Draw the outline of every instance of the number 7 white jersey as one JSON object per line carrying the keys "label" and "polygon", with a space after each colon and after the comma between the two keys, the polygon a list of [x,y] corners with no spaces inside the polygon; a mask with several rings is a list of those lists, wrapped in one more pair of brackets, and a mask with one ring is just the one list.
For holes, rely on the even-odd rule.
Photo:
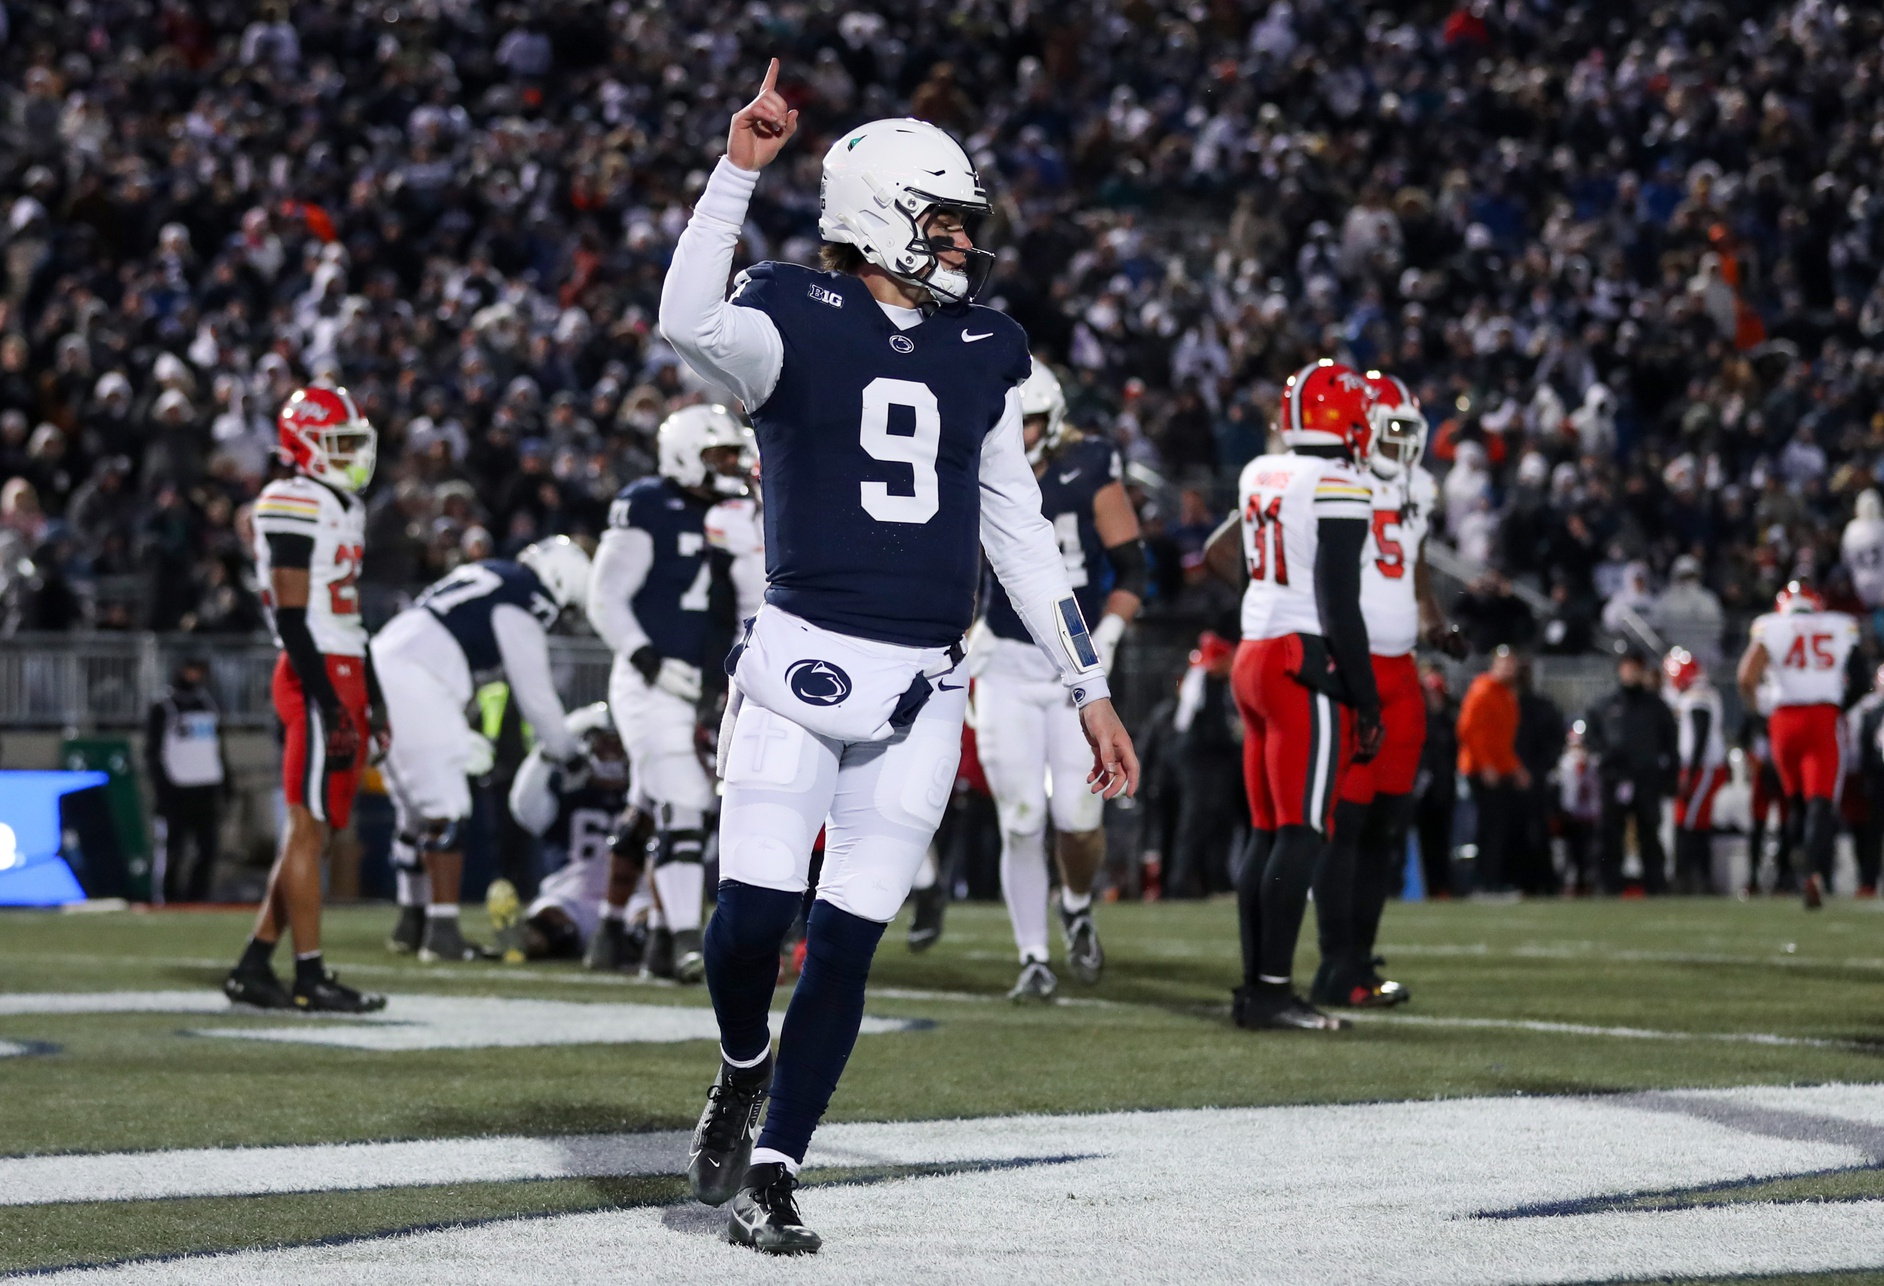
{"label": "number 7 white jersey", "polygon": [[1846,685],[1847,663],[1860,634],[1856,620],[1840,612],[1808,612],[1804,613],[1769,613],[1756,619],[1750,629],[1750,638],[1764,647],[1768,660],[1759,695],[1763,710],[1788,706],[1842,703]]}
{"label": "number 7 white jersey", "polygon": [[301,474],[267,484],[253,506],[253,548],[257,576],[273,633],[272,565],[267,542],[269,534],[312,538],[313,546],[310,565],[307,622],[314,643],[325,656],[364,656],[368,637],[359,613],[357,581],[363,555],[366,509],[363,501]]}
{"label": "number 7 white jersey", "polygon": [[1274,638],[1293,633],[1322,634],[1315,593],[1314,578],[1320,519],[1370,520],[1371,492],[1357,468],[1345,461],[1293,453],[1260,456],[1245,466],[1238,481],[1244,555],[1251,578],[1243,598],[1241,621],[1243,638],[1251,640]]}
{"label": "number 7 white jersey", "polygon": [[1437,487],[1430,473],[1416,465],[1412,472],[1390,480],[1367,475],[1372,492],[1371,526],[1362,557],[1361,606],[1373,655],[1400,656],[1412,652],[1418,640],[1419,618],[1414,572],[1437,499]]}

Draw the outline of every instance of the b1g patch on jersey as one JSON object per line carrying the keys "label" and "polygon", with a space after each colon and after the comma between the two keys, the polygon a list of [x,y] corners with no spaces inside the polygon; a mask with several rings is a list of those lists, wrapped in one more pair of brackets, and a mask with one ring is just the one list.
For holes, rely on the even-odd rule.
{"label": "b1g patch on jersey", "polygon": [[807,293],[812,299],[835,308],[842,308],[844,303],[843,297],[839,293],[812,282],[808,287]]}
{"label": "b1g patch on jersey", "polygon": [[788,686],[795,696],[808,704],[825,707],[839,705],[850,695],[853,686],[850,678],[841,668],[823,660],[802,660],[791,664],[786,673]]}

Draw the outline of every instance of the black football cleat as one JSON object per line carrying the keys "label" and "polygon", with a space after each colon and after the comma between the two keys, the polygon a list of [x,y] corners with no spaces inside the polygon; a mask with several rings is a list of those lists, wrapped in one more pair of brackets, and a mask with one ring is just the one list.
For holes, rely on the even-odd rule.
{"label": "black football cleat", "polygon": [[675,935],[669,928],[658,928],[650,931],[644,954],[640,966],[640,976],[644,979],[657,979],[674,980],[676,976]]}
{"label": "black football cleat", "polygon": [[421,906],[402,906],[399,910],[399,917],[386,943],[388,950],[397,955],[415,955],[422,946],[426,924],[425,908]]}
{"label": "black football cleat", "polygon": [[583,957],[584,968],[592,971],[607,972],[623,968],[626,943],[626,927],[622,919],[604,918],[600,922],[588,945]]}
{"label": "black football cleat", "polygon": [[464,937],[457,917],[428,917],[417,959],[424,963],[461,963],[475,961],[485,957],[484,949],[467,941]]}
{"label": "black football cleat", "polygon": [[340,983],[333,971],[324,971],[320,980],[310,985],[296,984],[292,998],[293,1007],[302,1012],[315,1012],[349,1014],[360,1014],[376,1012],[385,1008],[388,999],[383,995],[361,992]]}
{"label": "black football cleat", "polygon": [[687,1176],[694,1196],[705,1205],[718,1206],[731,1199],[739,1190],[748,1168],[759,1124],[767,1100],[774,1064],[770,1056],[758,1067],[740,1070],[722,1062],[690,1144]]}
{"label": "black football cleat", "polygon": [[294,1008],[294,1002],[271,968],[245,969],[239,966],[229,973],[223,982],[222,991],[233,1004],[269,1010]]}
{"label": "black football cleat", "polygon": [[1291,991],[1282,991],[1276,994],[1257,991],[1249,987],[1239,987],[1233,991],[1232,1017],[1235,1026],[1248,1030],[1283,1030],[1336,1031],[1346,1027],[1347,1023],[1340,1018],[1322,1013],[1305,1002]]}
{"label": "black football cleat", "polygon": [[1028,961],[1024,965],[1015,986],[1007,993],[1009,999],[1018,1004],[1052,1002],[1057,991],[1058,980],[1045,961]]}
{"label": "black football cleat", "polygon": [[702,931],[698,929],[674,931],[673,938],[674,980],[686,985],[698,984],[704,980],[705,970],[702,936]]}
{"label": "black football cleat", "polygon": [[1377,969],[1386,962],[1383,957],[1373,957],[1365,965],[1341,968],[1325,960],[1317,973],[1309,998],[1311,1004],[1334,1008],[1387,1008],[1408,1002],[1410,994],[1403,984],[1382,977]]}
{"label": "black football cleat", "polygon": [[1069,912],[1062,904],[1059,909],[1068,969],[1079,982],[1090,985],[1099,982],[1104,966],[1105,956],[1097,934],[1090,905],[1079,912]]}
{"label": "black football cleat", "polygon": [[912,895],[912,917],[906,940],[909,952],[920,953],[935,945],[942,937],[947,900],[947,891],[944,885],[940,881],[926,889],[915,890]]}
{"label": "black football cleat", "polygon": [[1804,879],[1802,886],[1802,900],[1804,908],[1808,910],[1817,910],[1822,908],[1824,896],[1822,880],[1817,873],[1811,873]]}
{"label": "black football cleat", "polygon": [[797,1208],[794,1195],[797,1181],[782,1164],[768,1163],[748,1169],[733,1200],[727,1239],[734,1244],[746,1246],[765,1253],[782,1255],[815,1253],[823,1244],[819,1235],[805,1226]]}

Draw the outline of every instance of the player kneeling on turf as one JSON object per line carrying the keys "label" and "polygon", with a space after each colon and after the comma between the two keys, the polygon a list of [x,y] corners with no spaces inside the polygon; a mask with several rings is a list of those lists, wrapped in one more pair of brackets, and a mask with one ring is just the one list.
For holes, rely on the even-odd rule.
{"label": "player kneeling on turf", "polygon": [[[720,825],[721,886],[705,940],[706,976],[720,1029],[721,1061],[690,1150],[689,1179],[702,1202],[732,1201],[729,1238],[770,1253],[814,1252],[822,1241],[798,1216],[795,1176],[857,1038],[870,965],[886,924],[898,913],[951,796],[969,685],[960,665],[984,551],[1024,622],[1071,692],[1094,755],[1089,784],[1109,797],[1136,787],[1137,761],[1116,713],[1021,442],[1019,385],[1030,369],[1025,335],[1009,317],[969,303],[993,256],[974,247],[964,222],[990,206],[963,148],[937,127],[915,120],[879,120],[844,133],[824,158],[820,224],[831,272],[763,262],[741,276],[730,301],[723,292],[758,171],[778,155],[797,123],[775,86],[776,60],[757,98],[733,118],[728,145],[680,239],[662,290],[661,331],[697,373],[735,392],[751,412],[762,459],[768,591],[733,658],[733,689],[717,753],[725,788]],[[783,1023],[775,1064],[768,1021],[783,940],[800,908],[815,837],[825,827],[827,852],[807,926],[807,959]]]}

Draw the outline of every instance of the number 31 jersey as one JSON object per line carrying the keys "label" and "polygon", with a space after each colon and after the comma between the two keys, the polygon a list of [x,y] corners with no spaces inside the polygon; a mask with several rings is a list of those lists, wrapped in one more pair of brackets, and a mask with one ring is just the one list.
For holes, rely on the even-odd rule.
{"label": "number 31 jersey", "polygon": [[1320,519],[1370,520],[1371,491],[1358,470],[1346,461],[1294,453],[1259,456],[1244,467],[1238,482],[1243,544],[1250,580],[1244,594],[1241,617],[1243,639],[1260,640],[1296,633],[1322,634],[1314,583]]}
{"label": "number 31 jersey", "polygon": [[364,656],[368,637],[359,613],[357,580],[363,555],[366,509],[364,501],[305,476],[298,475],[272,482],[261,491],[252,510],[254,555],[257,576],[273,633],[272,569],[267,539],[270,535],[311,537],[313,546],[309,570],[308,629],[321,654],[332,656]]}
{"label": "number 31 jersey", "polygon": [[764,312],[774,322],[784,349],[778,380],[764,404],[750,409],[761,460],[768,602],[828,630],[903,646],[934,647],[957,643],[971,622],[980,563],[980,464],[984,439],[1003,417],[1007,395],[1031,370],[1026,335],[1010,317],[979,305],[938,309],[907,329],[892,322],[859,278],[769,261],[742,273],[730,302]]}
{"label": "number 31 jersey", "polygon": [[1761,708],[1842,703],[1846,684],[1846,666],[1859,634],[1857,622],[1848,614],[1833,612],[1770,613],[1757,618],[1750,628],[1750,638],[1764,646],[1768,660],[1759,695]]}
{"label": "number 31 jersey", "polygon": [[1418,639],[1419,618],[1414,572],[1437,499],[1437,487],[1430,473],[1416,465],[1411,474],[1389,479],[1366,477],[1373,494],[1370,532],[1362,554],[1361,605],[1372,654],[1382,656],[1401,656],[1413,651]]}

